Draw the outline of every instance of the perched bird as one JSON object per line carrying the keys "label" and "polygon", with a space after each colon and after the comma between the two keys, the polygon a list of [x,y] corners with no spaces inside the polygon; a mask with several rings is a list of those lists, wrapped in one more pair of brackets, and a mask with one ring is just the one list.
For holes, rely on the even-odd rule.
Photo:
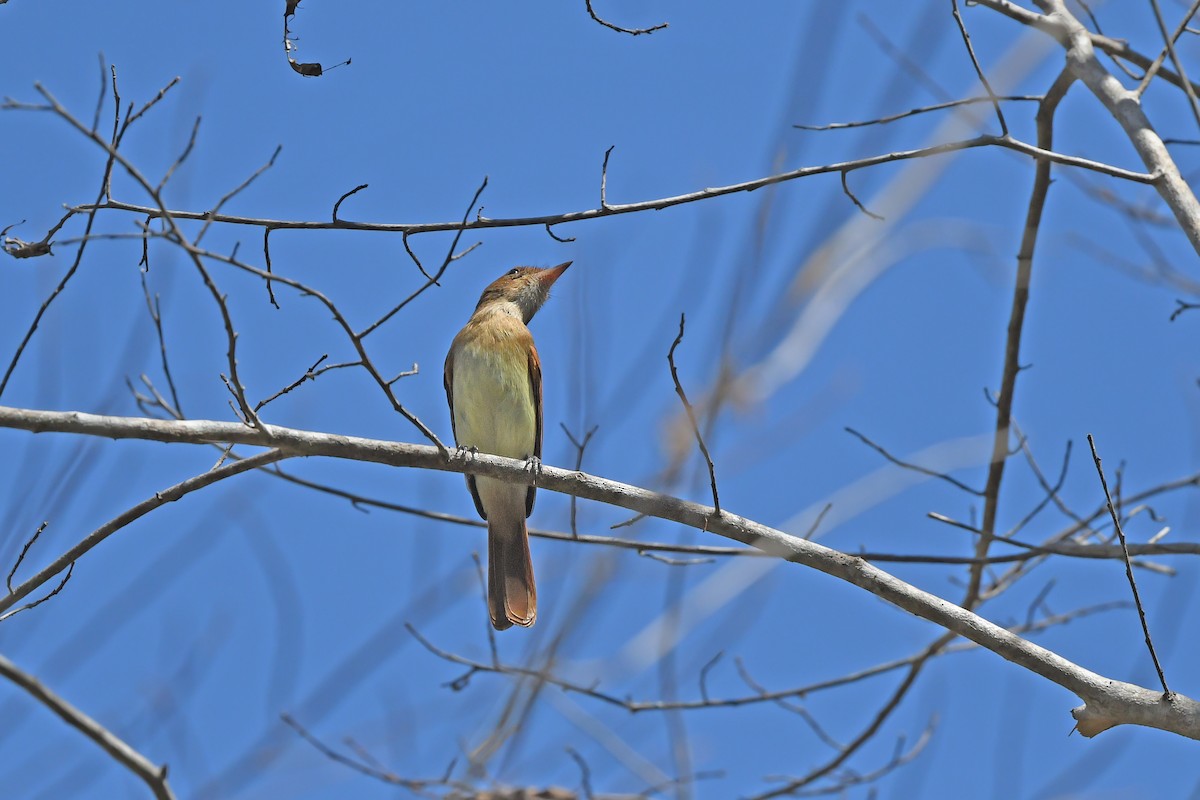
{"label": "perched bird", "polygon": [[[543,429],[542,380],[540,360],[527,324],[548,298],[551,287],[572,262],[566,262],[549,269],[517,266],[486,287],[472,316],[452,342],[444,367],[444,381],[457,447],[540,464]],[[479,515],[488,522],[488,604],[492,625],[500,631],[514,624],[529,627],[536,619],[536,592],[525,520],[533,510],[536,488],[507,483],[497,479],[467,475],[466,481]]]}

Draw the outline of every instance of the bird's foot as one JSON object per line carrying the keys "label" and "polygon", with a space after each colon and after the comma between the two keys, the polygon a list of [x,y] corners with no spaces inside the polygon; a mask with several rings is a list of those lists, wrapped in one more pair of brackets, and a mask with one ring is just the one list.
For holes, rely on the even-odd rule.
{"label": "bird's foot", "polygon": [[456,456],[465,460],[472,460],[479,452],[477,446],[468,446],[460,445],[456,447]]}
{"label": "bird's foot", "polygon": [[536,478],[542,474],[543,468],[541,457],[536,456],[531,456],[526,460],[525,469],[529,470],[532,476],[534,477],[536,486]]}

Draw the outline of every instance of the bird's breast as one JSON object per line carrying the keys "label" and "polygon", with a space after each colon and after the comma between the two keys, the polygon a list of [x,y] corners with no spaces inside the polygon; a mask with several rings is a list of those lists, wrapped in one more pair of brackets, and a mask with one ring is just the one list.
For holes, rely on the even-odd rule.
{"label": "bird's breast", "polygon": [[523,347],[507,346],[482,346],[474,342],[467,342],[456,352],[453,369],[454,420],[457,444],[463,447],[474,447],[483,452],[511,458],[527,458],[534,453],[536,432],[535,405],[529,372],[528,354]]}

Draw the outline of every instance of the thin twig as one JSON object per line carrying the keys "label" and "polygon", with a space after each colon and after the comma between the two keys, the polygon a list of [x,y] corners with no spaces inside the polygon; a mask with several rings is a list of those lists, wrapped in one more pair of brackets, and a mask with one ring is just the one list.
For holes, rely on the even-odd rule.
{"label": "thin twig", "polygon": [[[161,195],[139,170],[120,153],[119,147],[123,134],[137,118],[154,106],[175,83],[177,79],[159,92],[158,96],[145,104],[137,114],[129,115],[110,143],[90,131],[73,115],[40,83],[34,83],[35,88],[51,106],[54,111],[72,127],[103,149],[108,155],[105,184],[105,196],[110,196],[108,189],[113,164],[117,163],[153,198],[160,216],[169,227],[172,240],[184,248],[221,313],[228,343],[227,354],[230,380],[242,415],[249,425],[257,426],[259,421],[245,397],[244,387],[239,377],[236,353],[236,335],[225,297],[221,293],[197,253],[196,245],[187,239],[167,209]],[[212,222],[211,217],[205,214],[205,229]],[[116,94],[116,73],[114,68],[113,73],[114,96]]]}
{"label": "thin twig", "polygon": [[403,378],[416,376],[420,373],[419,366],[415,361],[411,368],[403,370],[398,373],[393,377],[385,382],[387,386],[391,386]]}
{"label": "thin twig", "polygon": [[106,97],[108,79],[107,74],[107,63],[103,52],[98,54],[100,71],[100,90],[96,106],[94,112],[91,130],[94,132],[98,132]]}
{"label": "thin twig", "polygon": [[627,28],[616,25],[605,20],[598,16],[593,7],[593,0],[585,0],[586,8],[592,19],[601,25],[617,32],[629,34],[635,36],[652,33],[669,27],[669,23],[665,22],[645,28]]}
{"label": "thin twig", "polygon": [[193,244],[198,246],[212,223],[212,216],[218,213],[226,203],[251,185],[256,179],[273,166],[282,149],[282,145],[277,145],[267,162],[261,166],[241,183],[233,189],[221,197],[208,214],[204,224],[193,240]]}
{"label": "thin twig", "polygon": [[137,112],[127,117],[123,127],[127,128],[137,121],[140,117],[147,113],[156,105],[163,100],[168,92],[180,82],[180,77],[176,76],[169,81],[164,87],[160,89],[156,95],[145,103]]}
{"label": "thin twig", "polygon": [[[535,676],[569,693],[578,694],[634,714],[725,708],[738,708],[803,698],[814,694],[857,684],[908,667],[927,657],[927,648],[915,654],[808,684],[775,690],[758,685],[748,674],[739,659],[737,665],[739,674],[754,693],[737,694],[722,698],[710,698],[704,685],[707,672],[717,661],[720,655],[709,661],[701,671],[700,697],[696,699],[667,701],[661,699],[639,700],[602,691],[600,682],[575,682],[543,670],[536,670],[520,664],[488,663],[449,652],[437,646],[409,625],[408,629],[415,639],[432,654],[450,663],[467,668],[469,675],[487,673],[519,678]],[[1006,629],[1019,636],[1040,633],[1090,616],[1128,608],[1128,603],[1121,601],[1101,604],[1010,626]],[[972,642],[958,642],[941,648],[936,655],[941,656],[971,651],[980,646]]]}
{"label": "thin twig", "polygon": [[[1011,538],[1022,530],[1052,501],[1058,504],[1060,508],[1065,507],[1059,496],[1067,475],[1073,443],[1068,439],[1059,475],[1054,485],[1047,485],[1044,477],[1036,465],[1027,442],[1022,436],[1020,446],[1045,493],[1044,497],[1014,526],[1007,533]],[[1019,431],[1014,422],[1013,429]],[[1077,519],[1077,515],[1071,514],[1073,519]]]}
{"label": "thin twig", "polygon": [[[1053,501],[1062,513],[1074,522],[1081,524],[1085,529],[1087,525],[1083,518],[1066,504],[1058,493],[1054,491],[1034,457],[1025,437],[1021,435],[1022,449],[1027,463],[1041,487]],[[1073,450],[1073,443],[1068,439],[1064,456],[1064,462],[1060,472],[1064,477],[1067,468],[1070,455]],[[1009,419],[1014,431],[1020,432],[1020,428],[1015,420]]]}
{"label": "thin twig", "polygon": [[840,175],[842,188],[844,193],[862,213],[875,220],[884,220],[884,217],[868,210],[851,190],[848,185],[847,178],[847,172],[843,171]]}
{"label": "thin twig", "polygon": [[724,656],[724,651],[718,651],[701,669],[698,676],[698,682],[701,699],[706,702],[710,700],[707,688],[707,677],[709,673]]}
{"label": "thin twig", "polygon": [[[586,432],[581,441],[576,439],[564,423],[559,423],[571,443],[576,449],[576,456],[575,467],[577,471],[581,470],[585,450],[592,437],[598,429],[599,425],[594,426]],[[572,537],[578,540],[577,517],[577,504],[578,498],[572,496],[570,502],[570,525]]]}
{"label": "thin twig", "polygon": [[900,705],[929,661],[953,639],[953,634],[945,634],[929,645],[923,653],[908,667],[908,671],[868,725],[836,755],[823,764],[802,777],[790,780],[782,786],[753,796],[750,800],[765,800],[791,794],[834,772],[851,756],[872,740],[883,724]]}
{"label": "thin twig", "polygon": [[1,623],[19,613],[30,610],[46,602],[61,592],[72,577],[75,564],[73,560],[68,567],[64,575],[55,588],[42,597],[36,600],[25,604],[17,608],[9,610],[0,615],[0,623]]}
{"label": "thin twig", "polygon": [[893,61],[897,67],[912,78],[915,83],[942,101],[948,101],[952,99],[948,92],[933,78],[919,61],[894,43],[867,13],[859,12],[854,19],[876,43],[883,54]]}
{"label": "thin twig", "polygon": [[364,183],[343,194],[335,203],[332,213],[332,218],[335,223],[339,222],[338,213],[340,207],[343,201],[362,190],[368,188],[368,184]]}
{"label": "thin twig", "polygon": [[402,787],[414,792],[422,792],[431,786],[444,785],[442,780],[421,780],[407,779],[387,770],[382,770],[371,764],[347,756],[334,750],[311,733],[288,713],[281,713],[280,719],[320,753],[335,762],[351,768],[361,773],[386,783]]}
{"label": "thin twig", "polygon": [[997,96],[993,90],[981,67],[974,51],[970,36],[959,9],[958,0],[952,0],[952,14],[957,25],[975,71],[988,96],[991,101],[1001,129],[1002,135],[1008,136],[1008,127]]}
{"label": "thin twig", "polygon": [[[865,773],[858,770],[846,770],[841,773],[834,784],[806,791],[796,791],[789,794],[795,797],[848,796],[850,788],[876,782],[918,757],[932,739],[937,720],[936,714],[931,720],[911,747],[906,748],[906,738],[902,735],[898,739],[891,758],[878,768]],[[877,793],[871,792],[865,796],[871,797]]]}
{"label": "thin twig", "polygon": [[1051,615],[1051,611],[1045,603],[1046,599],[1056,584],[1056,581],[1052,579],[1038,593],[1030,603],[1026,615],[1026,625],[1032,624],[1036,618],[1037,612],[1044,607],[1047,615]]}
{"label": "thin twig", "polygon": [[174,409],[179,413],[183,413],[180,399],[172,375],[169,364],[163,328],[160,296],[156,293],[152,298],[147,284],[145,272],[141,272],[140,275],[148,312],[154,325],[159,346],[161,363],[171,396]]}
{"label": "thin twig", "polygon": [[644,549],[638,549],[638,555],[671,566],[693,566],[713,563],[715,559],[711,557],[693,558],[681,559],[665,557]]}
{"label": "thin twig", "polygon": [[677,393],[684,407],[699,448],[705,459],[709,476],[715,516],[721,516],[720,503],[714,465],[709,451],[698,426],[694,410],[680,382],[674,358],[675,350],[683,340],[685,325],[685,315],[681,313],[679,325],[679,332],[668,352],[667,358],[672,379]]}
{"label": "thin twig", "polygon": [[[477,578],[481,593],[482,608],[487,609],[489,603],[487,579],[485,576],[483,564],[478,553],[472,552],[471,557],[475,566]],[[486,620],[483,625],[487,636],[493,665],[500,665],[494,627],[485,615],[480,618]]]}
{"label": "thin twig", "polygon": [[1164,699],[1169,701],[1174,696],[1168,687],[1163,670],[1155,651],[1129,558],[1126,538],[1111,497],[1093,437],[1089,432],[1087,437],[1097,471],[1105,496],[1106,503],[1123,551],[1127,578],[1130,585],[1133,598],[1144,635],[1145,641],[1162,687]]}
{"label": "thin twig", "polygon": [[1174,322],[1184,311],[1200,308],[1200,303],[1190,303],[1176,298],[1176,302],[1178,306],[1172,313],[1169,318],[1169,321]]}
{"label": "thin twig", "polygon": [[279,304],[274,294],[272,282],[273,272],[273,268],[269,244],[269,237],[274,228],[270,227],[264,228],[263,245],[265,270],[266,274],[265,281],[269,301],[274,308],[280,309]]}
{"label": "thin twig", "polygon": [[947,101],[915,108],[899,113],[867,120],[831,123],[819,125],[794,124],[793,128],[809,131],[820,131],[837,130],[887,124],[899,120],[936,111],[984,103],[991,103],[995,100],[1008,101],[1041,102],[1041,95],[1006,95],[994,97],[974,97]]}
{"label": "thin twig", "polygon": [[602,164],[602,173],[600,187],[600,209],[603,211],[608,211],[612,208],[607,202],[606,196],[607,188],[607,169],[611,153],[616,146],[612,144],[605,152]]}
{"label": "thin twig", "polygon": [[420,260],[411,247],[408,241],[409,233],[406,231],[402,233],[402,244],[410,258],[417,267],[420,273],[430,282],[435,285],[441,286],[425,269]]}
{"label": "thin twig", "polygon": [[16,587],[7,596],[0,598],[0,613],[5,611],[68,567],[113,533],[160,506],[177,500],[189,493],[206,487],[223,479],[285,459],[295,454],[277,449],[272,449],[189,478],[166,489],[155,493],[144,501],[123,512],[88,535],[53,561],[39,572]]}
{"label": "thin twig", "polygon": [[6,583],[9,593],[13,592],[12,580],[30,549],[37,540],[48,525],[48,521],[43,521],[38,527],[30,538],[24,544],[14,564],[7,577]]}
{"label": "thin twig", "polygon": [[[793,702],[791,698],[776,697],[772,699],[776,705],[797,714],[824,744],[836,752],[843,752],[846,746],[832,737],[807,710]],[[744,683],[761,697],[771,694],[766,688],[751,676],[742,658],[736,658],[735,665],[738,673]],[[798,698],[798,694],[791,697]]]}
{"label": "thin twig", "polygon": [[594,795],[591,780],[590,770],[586,762],[580,754],[573,747],[566,747],[565,751],[579,767],[581,774],[581,787],[584,800],[594,800]]}
{"label": "thin twig", "polygon": [[[0,382],[0,395],[1,397],[27,346],[38,328],[41,320],[57,297],[61,295],[79,268],[95,221],[96,214],[94,210],[87,210],[83,237],[71,265],[43,303],[41,304],[24,336],[16,349]],[[111,200],[109,190],[114,162],[113,154],[119,143],[123,131],[119,127],[119,113],[120,99],[117,90],[115,66],[111,69],[115,108],[113,128],[111,136],[110,155],[107,159],[94,206],[98,206],[106,200]],[[106,144],[98,133],[95,126],[89,131],[79,123],[75,123],[78,128],[85,131],[89,137],[102,144]],[[51,100],[51,110],[56,110],[57,102]],[[102,86],[100,103],[103,102],[104,90]],[[46,237],[48,253],[50,234]]]}
{"label": "thin twig", "polygon": [[268,404],[297,388],[306,381],[313,381],[323,373],[336,369],[358,366],[361,362],[344,362],[323,366],[320,365],[328,358],[328,354],[324,354],[311,365],[301,377],[269,397],[256,404],[255,411],[259,411]]}
{"label": "thin twig", "polygon": [[[432,285],[438,285],[437,281],[453,261],[465,254],[455,254],[458,244],[464,231],[471,226],[469,219],[471,213],[489,182],[486,175],[479,186],[475,191],[459,225],[455,229],[455,234],[441,266],[432,276],[428,276],[427,282],[382,316],[354,336],[359,339],[364,339],[425,291]],[[482,224],[477,215],[476,223]],[[465,252],[470,252],[477,244]]]}
{"label": "thin twig", "polygon": [[[365,342],[355,331],[339,308],[323,292],[290,278],[270,273],[226,255],[198,248],[192,248],[191,254],[228,264],[265,280],[271,280],[289,286],[304,296],[311,297],[322,303],[346,335],[359,356],[358,364],[366,370],[381,388],[394,410],[414,425],[424,436],[444,453],[450,452],[432,430],[402,404],[390,386],[406,372],[389,381],[384,378],[366,350]],[[425,289],[421,288],[409,297],[406,303],[418,295]]]}
{"label": "thin twig", "polygon": [[945,473],[934,470],[902,460],[894,456],[884,448],[853,428],[844,426],[844,430],[854,436],[877,452],[890,462],[898,466],[921,474],[940,479],[974,496],[983,496],[984,492],[969,485]]}
{"label": "thin twig", "polygon": [[201,117],[197,116],[195,120],[188,140],[183,151],[167,170],[157,186],[155,190],[161,193],[178,167],[180,167],[187,159],[194,148],[196,142],[201,121]]}

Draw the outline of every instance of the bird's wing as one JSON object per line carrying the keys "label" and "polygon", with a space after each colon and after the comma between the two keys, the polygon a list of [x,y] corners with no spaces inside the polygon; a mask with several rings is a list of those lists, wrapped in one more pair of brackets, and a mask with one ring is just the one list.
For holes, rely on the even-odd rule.
{"label": "bird's wing", "polygon": [[456,348],[452,345],[447,355],[444,366],[444,386],[449,408],[453,434],[457,444],[457,433],[455,427],[455,422],[453,392],[453,369],[455,350]]}
{"label": "bird's wing", "polygon": [[[452,344],[447,356],[444,367],[444,385],[451,417],[452,430],[456,444],[458,443],[455,420],[453,390],[453,370],[456,347]],[[464,474],[467,486],[475,505],[477,512],[482,519],[487,520],[487,515],[477,490],[475,476],[468,474]]]}
{"label": "bird's wing", "polygon": [[[531,393],[534,405],[535,417],[535,436],[533,456],[540,461],[542,450],[543,428],[543,406],[542,375],[539,355],[531,338],[529,343],[528,356],[528,365]],[[531,514],[533,509],[536,491],[535,486],[528,486],[526,502],[526,510],[527,516]]]}

